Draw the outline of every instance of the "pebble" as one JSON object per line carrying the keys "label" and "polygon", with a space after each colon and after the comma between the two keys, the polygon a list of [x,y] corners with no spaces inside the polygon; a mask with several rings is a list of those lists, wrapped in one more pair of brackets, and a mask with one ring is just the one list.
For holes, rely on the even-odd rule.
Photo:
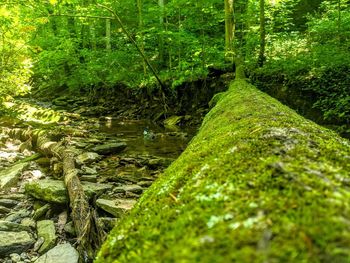
{"label": "pebble", "polygon": [[14,254],[10,254],[10,257],[13,262],[17,262],[16,263],[21,261],[21,256],[19,254],[13,253]]}

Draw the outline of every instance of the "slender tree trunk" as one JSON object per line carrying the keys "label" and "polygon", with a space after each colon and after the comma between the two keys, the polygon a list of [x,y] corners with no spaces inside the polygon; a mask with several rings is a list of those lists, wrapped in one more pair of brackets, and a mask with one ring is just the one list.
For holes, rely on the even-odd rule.
{"label": "slender tree trunk", "polygon": [[[142,4],[143,6],[142,0],[137,0],[137,3],[139,28],[140,33],[139,34],[140,44],[140,48],[144,54],[145,51],[144,48],[145,43],[144,42],[144,36],[142,32],[143,28],[143,21]],[[144,60],[143,62],[143,69],[145,76],[147,72],[147,66]]]}
{"label": "slender tree trunk", "polygon": [[110,19],[106,19],[106,50],[110,51],[111,49],[111,21]]}
{"label": "slender tree trunk", "polygon": [[265,0],[259,0],[260,10],[260,48],[258,60],[258,65],[262,67],[266,59],[265,56],[266,37],[265,22]]}
{"label": "slender tree trunk", "polygon": [[164,39],[163,35],[164,25],[164,20],[165,4],[165,0],[158,0],[158,4],[160,9],[159,21],[160,27],[159,41],[159,54],[160,64],[163,65],[164,65]]}
{"label": "slender tree trunk", "polygon": [[234,8],[234,0],[224,0],[225,8],[225,59],[228,61],[233,62],[235,56],[234,43],[233,43],[235,35],[235,29]]}

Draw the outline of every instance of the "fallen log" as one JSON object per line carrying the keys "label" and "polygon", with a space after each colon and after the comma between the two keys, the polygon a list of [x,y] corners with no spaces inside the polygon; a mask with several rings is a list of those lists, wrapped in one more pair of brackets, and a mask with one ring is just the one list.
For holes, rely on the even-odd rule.
{"label": "fallen log", "polygon": [[349,245],[350,241],[349,229],[350,215],[350,144],[348,140],[339,137],[336,133],[318,125],[300,116],[294,111],[247,83],[241,71],[238,79],[232,83],[228,91],[217,98],[216,106],[207,114],[198,133],[184,152],[145,193],[136,206],[112,231],[98,254],[96,263],[123,262],[321,262],[348,262],[350,257]]}

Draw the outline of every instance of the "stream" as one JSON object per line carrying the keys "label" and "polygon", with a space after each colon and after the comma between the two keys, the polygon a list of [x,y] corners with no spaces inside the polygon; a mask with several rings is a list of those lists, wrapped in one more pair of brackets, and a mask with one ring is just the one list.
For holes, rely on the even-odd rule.
{"label": "stream", "polygon": [[[182,153],[190,140],[196,132],[196,128],[181,129],[177,127],[166,128],[155,124],[147,120],[138,120],[122,119],[114,117],[83,117],[61,111],[68,116],[68,120],[55,125],[41,125],[47,129],[60,134],[62,129],[64,135],[56,136],[68,145],[74,147],[78,153],[76,161],[79,169],[79,177],[81,181],[92,206],[96,207],[98,222],[102,227],[105,237],[122,215],[130,210],[141,195],[163,171],[167,167]],[[28,143],[13,139],[4,133],[0,133],[0,262],[10,263],[15,262],[65,262],[76,262],[77,253],[75,249],[76,241],[75,232],[66,202],[67,198],[62,180],[62,163],[55,158],[49,158],[36,154]],[[27,122],[3,116],[0,119],[0,128],[28,127]],[[42,126],[36,124],[36,129]],[[144,135],[145,127],[148,132]],[[61,255],[57,259],[54,255]],[[49,257],[49,261],[43,259]]]}

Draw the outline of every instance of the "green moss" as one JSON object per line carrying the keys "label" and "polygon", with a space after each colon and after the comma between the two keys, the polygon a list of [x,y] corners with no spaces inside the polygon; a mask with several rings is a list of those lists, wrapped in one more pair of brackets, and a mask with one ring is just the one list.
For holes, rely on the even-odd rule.
{"label": "green moss", "polygon": [[199,132],[184,152],[165,172],[143,196],[135,209],[116,226],[100,251],[95,262],[284,262],[350,262],[350,201],[350,143],[331,131],[319,126],[297,114],[292,110],[242,80],[234,82],[226,93],[220,96],[218,103],[207,115]]}

